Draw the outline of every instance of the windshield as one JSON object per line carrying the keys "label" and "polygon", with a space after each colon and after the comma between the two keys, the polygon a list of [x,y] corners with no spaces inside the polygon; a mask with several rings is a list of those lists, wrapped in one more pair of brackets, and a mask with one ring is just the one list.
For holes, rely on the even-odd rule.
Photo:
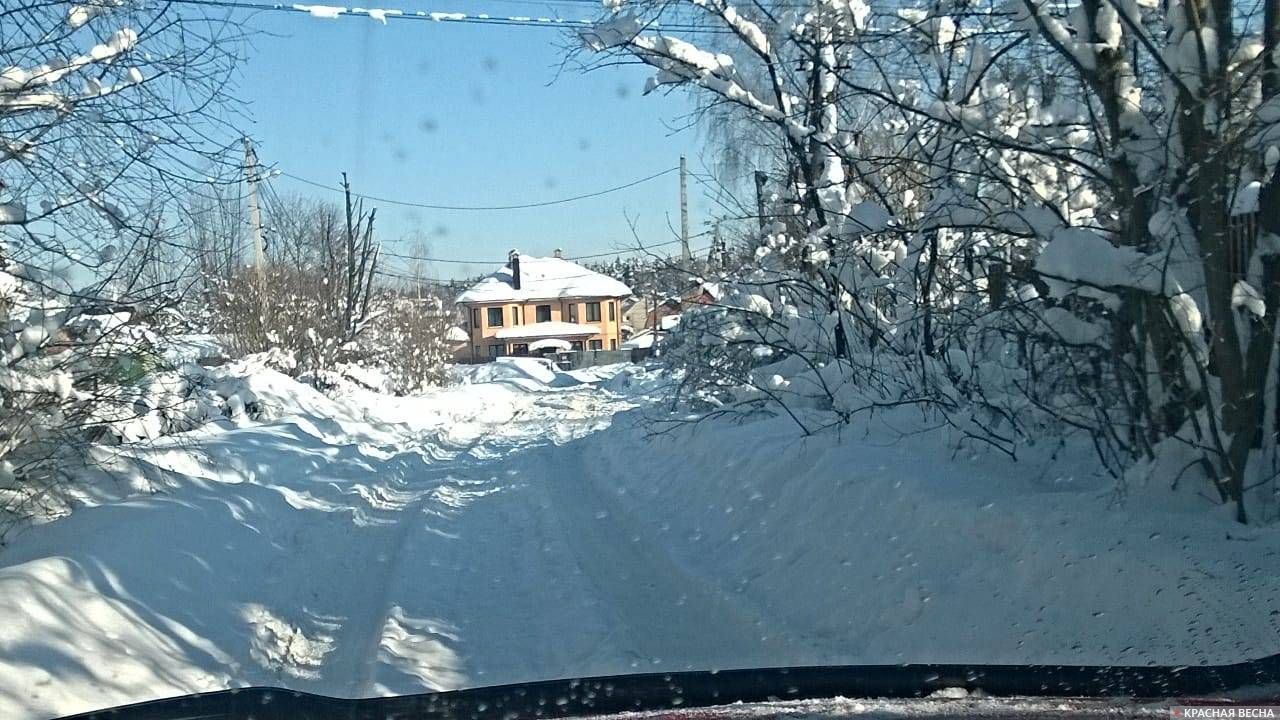
{"label": "windshield", "polygon": [[[343,698],[383,697],[582,677],[789,667],[942,664],[954,670],[894,676],[916,693],[990,691],[980,665],[1216,667],[1280,654],[1280,382],[1280,5],[1270,0],[411,0],[376,8],[218,0],[3,0],[0,13],[0,718],[33,720],[194,693],[263,686]],[[1077,667],[1018,686],[1020,694],[1070,694]]]}

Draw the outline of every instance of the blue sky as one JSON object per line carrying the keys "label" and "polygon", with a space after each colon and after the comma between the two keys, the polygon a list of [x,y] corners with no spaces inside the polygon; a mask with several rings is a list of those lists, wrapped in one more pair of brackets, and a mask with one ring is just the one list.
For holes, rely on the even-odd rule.
{"label": "blue sky", "polygon": [[[535,202],[590,192],[647,176],[677,164],[681,153],[688,155],[690,171],[700,171],[699,135],[695,129],[674,130],[687,124],[688,101],[683,94],[642,96],[645,71],[637,67],[611,68],[584,74],[574,69],[559,70],[563,32],[545,29],[390,20],[386,26],[357,15],[327,21],[301,14],[261,13],[249,21],[259,32],[240,77],[239,94],[248,104],[260,161],[305,178],[336,185],[342,170],[348,172],[357,192],[436,204],[485,205]],[[634,244],[627,216],[633,218],[644,243],[668,241],[679,222],[677,173],[599,198],[545,208],[497,212],[437,211],[378,205],[378,232],[386,246],[405,251],[424,238],[433,257],[493,259],[489,266],[434,265],[426,271],[439,279],[488,272],[514,247],[526,253],[545,254],[560,246],[568,256],[609,251]],[[414,10],[544,16],[556,13],[551,8],[489,0],[390,3],[385,6]],[[690,178],[690,233],[700,232],[709,207]],[[271,182],[278,194],[293,191],[336,199],[340,196],[279,176]],[[594,6],[560,8],[565,18],[590,17]]]}

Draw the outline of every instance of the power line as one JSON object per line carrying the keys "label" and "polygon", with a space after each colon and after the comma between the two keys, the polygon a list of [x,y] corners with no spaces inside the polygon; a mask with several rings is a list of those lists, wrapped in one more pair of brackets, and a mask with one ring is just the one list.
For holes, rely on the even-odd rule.
{"label": "power line", "polygon": [[[471,281],[466,280],[450,281],[431,280],[430,278],[420,277],[413,273],[411,269],[401,268],[393,268],[391,269],[377,269],[376,272],[385,276],[409,280],[418,280],[425,283],[440,285],[451,285],[465,284]],[[558,276],[555,280],[567,280],[591,277],[599,275],[600,273],[590,272],[570,275]]]}
{"label": "power line", "polygon": [[[397,259],[420,262],[473,265],[487,265],[495,262],[493,258],[483,260],[429,257],[395,252],[384,248],[380,254]],[[611,257],[634,253],[646,252],[654,248],[667,246],[682,242],[679,238],[676,239],[622,250],[566,257],[562,259],[571,261],[595,259],[605,257]],[[690,236],[691,239],[709,235],[709,230]],[[580,277],[575,275],[570,277]]]}
{"label": "power line", "polygon": [[[384,22],[392,20],[415,20],[432,22],[553,28],[573,27],[594,29],[598,23],[592,20],[515,16],[495,16],[485,13],[470,14],[458,12],[422,11],[404,11],[396,9],[374,9],[336,6],[296,4],[292,5],[244,2],[236,0],[168,0],[175,4],[224,8],[265,12],[278,12],[309,15],[325,19],[336,19],[342,16],[363,16]],[[727,28],[682,24],[662,24],[654,23],[644,29],[649,30],[666,30],[690,33],[717,34],[728,34],[733,32]]]}
{"label": "power line", "polygon": [[644,252],[653,248],[667,246],[683,242],[680,238],[672,240],[619,251],[599,253],[575,256],[567,259],[574,260],[582,260],[616,256],[638,252]]}
{"label": "power line", "polygon": [[[433,285],[441,287],[455,287],[472,282],[468,280],[436,280],[418,275],[408,268],[393,268],[389,269],[377,268],[374,273],[387,277],[396,279],[417,281],[427,285]],[[493,263],[493,260],[474,261],[422,258],[411,256],[403,256],[383,249],[380,254],[393,257],[434,262],[477,264]],[[590,272],[556,277],[557,280],[562,280],[591,277],[601,273]],[[714,244],[692,250],[693,254],[703,253],[711,249]],[[595,256],[579,256],[578,259]],[[704,232],[698,235],[704,235],[709,233]],[[664,244],[673,244],[669,242]]]}
{"label": "power line", "polygon": [[[676,171],[679,167],[671,167],[655,174],[617,186],[575,196],[540,202],[493,206],[466,206],[435,204],[394,199],[356,193],[350,193],[354,196],[371,201],[403,206],[436,210],[467,211],[499,211],[534,208],[558,205],[601,196],[639,185]],[[277,171],[282,175],[311,186],[337,192],[343,192],[342,188],[321,183],[286,172]]]}
{"label": "power line", "polygon": [[554,5],[561,4],[571,7],[580,7],[589,6],[594,9],[598,9],[602,7],[600,0],[490,0],[498,4],[517,4],[546,7]]}
{"label": "power line", "polygon": [[[352,192],[352,196],[377,202],[431,209],[464,210],[503,210],[551,206],[604,195],[641,184],[674,172],[679,167],[672,167],[649,176],[620,185],[589,193],[544,202],[502,206],[454,206],[436,205],[383,198]],[[493,257],[481,260],[432,257],[400,253],[384,249],[380,252],[387,256],[410,261],[468,265],[473,264],[486,265],[494,262]],[[646,252],[654,248],[667,246],[682,242],[678,237],[677,239],[619,250],[567,257],[566,260],[587,260]],[[319,188],[345,193],[343,188],[326,185],[282,171],[275,171],[281,175]],[[272,208],[277,207],[280,202],[272,183],[263,183],[267,195],[272,201]],[[709,230],[690,236],[691,239],[709,235]]]}

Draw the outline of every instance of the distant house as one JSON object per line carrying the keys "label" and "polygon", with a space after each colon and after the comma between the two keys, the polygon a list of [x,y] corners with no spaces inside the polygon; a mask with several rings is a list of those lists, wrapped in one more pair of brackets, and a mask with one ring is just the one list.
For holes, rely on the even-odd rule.
{"label": "distant house", "polygon": [[623,330],[624,336],[628,337],[646,327],[647,315],[652,306],[652,298],[640,296],[633,296],[623,303]]}
{"label": "distant house", "polygon": [[470,359],[470,333],[462,328],[455,326],[450,326],[446,334],[446,342],[452,356],[455,361],[464,361]]}
{"label": "distant house", "polygon": [[628,340],[621,345],[622,349],[648,349],[653,348],[657,342],[665,342],[664,338],[681,323],[682,314],[662,315],[658,320],[658,327],[656,331],[651,327],[636,331],[629,335]]}
{"label": "distant house", "polygon": [[[626,308],[625,319],[629,333],[637,334],[644,329],[652,329],[660,319],[679,315],[686,309],[697,304],[714,304],[719,300],[721,293],[719,284],[710,282],[701,282],[681,294],[658,299],[642,297],[633,298]],[[664,326],[658,329],[669,329]]]}
{"label": "distant house", "polygon": [[622,342],[621,302],[632,294],[630,288],[618,280],[563,259],[558,250],[555,257],[522,256],[512,250],[505,266],[459,295],[457,302],[466,320],[465,329],[469,336],[471,361],[480,361],[507,355],[532,355],[574,350],[617,350]]}

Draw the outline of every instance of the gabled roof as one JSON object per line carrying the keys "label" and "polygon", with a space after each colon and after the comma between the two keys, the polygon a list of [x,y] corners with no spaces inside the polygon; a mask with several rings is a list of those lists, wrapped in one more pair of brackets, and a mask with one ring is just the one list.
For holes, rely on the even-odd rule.
{"label": "gabled roof", "polygon": [[510,265],[505,266],[494,274],[478,282],[459,296],[456,302],[465,303],[518,302],[533,300],[581,297],[623,297],[631,295],[631,289],[620,281],[561,258],[527,256],[521,255],[519,259],[521,287],[518,291],[512,285],[512,274]]}

